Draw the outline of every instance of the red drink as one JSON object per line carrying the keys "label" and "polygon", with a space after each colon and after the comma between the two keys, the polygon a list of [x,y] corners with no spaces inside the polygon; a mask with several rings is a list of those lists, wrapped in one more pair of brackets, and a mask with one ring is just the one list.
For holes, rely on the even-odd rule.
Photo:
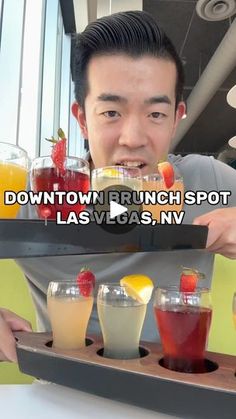
{"label": "red drink", "polygon": [[[71,191],[87,193],[90,187],[90,182],[89,175],[75,170],[66,169],[65,174],[63,175],[59,173],[58,169],[51,167],[47,167],[45,168],[35,168],[33,172],[32,181],[32,187],[34,192],[45,191],[49,192],[56,191]],[[59,204],[57,196],[55,198],[55,205],[49,204],[43,204],[37,205],[37,210],[40,218],[56,219],[56,212],[60,211],[62,215],[61,217],[64,221],[68,216],[72,210],[78,214],[85,209],[85,205],[83,205],[79,202],[75,204],[68,204],[65,198],[63,198],[63,203]]]}
{"label": "red drink", "polygon": [[204,358],[209,329],[211,322],[212,312],[211,308],[199,307],[195,306],[173,305],[169,308],[166,304],[165,309],[154,307],[156,320],[160,334],[164,355],[163,362],[163,366],[169,369],[182,372],[201,373],[206,371]]}

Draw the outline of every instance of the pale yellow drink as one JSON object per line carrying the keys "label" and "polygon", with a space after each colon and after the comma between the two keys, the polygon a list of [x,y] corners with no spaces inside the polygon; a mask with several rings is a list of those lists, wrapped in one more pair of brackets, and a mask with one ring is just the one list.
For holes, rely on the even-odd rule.
{"label": "pale yellow drink", "polygon": [[92,182],[92,186],[94,191],[99,191],[103,190],[108,187],[111,187],[115,185],[121,185],[129,188],[136,191],[140,191],[142,188],[142,182],[140,179],[130,178],[126,178],[106,177],[96,177],[98,178],[93,178]]}
{"label": "pale yellow drink", "polygon": [[[4,204],[4,191],[11,191],[18,192],[26,189],[27,176],[27,172],[26,168],[25,168],[13,163],[0,162],[0,218],[15,218],[19,209],[20,205],[19,204],[7,205]],[[1,155],[0,158],[1,160]]]}
{"label": "pale yellow drink", "polygon": [[107,166],[107,167],[95,169],[92,172],[92,189],[95,191],[101,191],[106,188],[111,187],[115,185],[121,185],[136,191],[140,191],[142,188],[142,181],[141,172],[139,168],[135,167],[113,166]]}
{"label": "pale yellow drink", "polygon": [[47,300],[49,316],[52,328],[53,336],[53,346],[60,349],[77,349],[85,347],[86,329],[87,331],[88,322],[92,311],[93,301],[93,297],[91,296],[85,297],[81,295],[74,297],[48,296]]}
{"label": "pale yellow drink", "polygon": [[138,358],[140,356],[139,351],[139,344],[141,332],[146,312],[147,305],[133,301],[133,303],[125,301],[121,301],[111,304],[104,302],[98,300],[97,306],[99,319],[104,341],[104,356],[109,358],[126,359]]}
{"label": "pale yellow drink", "polygon": [[156,204],[146,204],[148,205],[143,204],[143,211],[148,211],[152,214],[152,218],[160,222],[160,215],[161,211],[167,212],[168,211],[175,211],[179,214],[183,207],[184,197],[184,187],[183,180],[181,179],[176,179],[172,187],[168,189],[165,186],[163,181],[161,180],[145,180],[144,178],[143,183],[143,190],[148,191],[168,191],[166,192],[172,191],[177,192],[175,191],[180,191],[181,195],[181,202],[182,203],[178,204],[175,203],[171,205],[169,204],[162,204],[164,205]]}

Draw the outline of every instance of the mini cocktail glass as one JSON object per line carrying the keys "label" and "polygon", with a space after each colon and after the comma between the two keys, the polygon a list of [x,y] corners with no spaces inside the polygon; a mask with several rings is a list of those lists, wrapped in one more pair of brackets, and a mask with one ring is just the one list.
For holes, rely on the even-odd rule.
{"label": "mini cocktail glass", "polygon": [[85,347],[86,341],[86,332],[93,305],[93,288],[92,284],[86,282],[79,285],[74,281],[65,281],[61,282],[50,282],[49,285],[47,295],[47,301],[48,311],[52,329],[53,339],[53,347],[60,349],[65,349],[69,350],[78,349]]}
{"label": "mini cocktail glass", "polygon": [[12,191],[16,193],[26,189],[28,168],[29,164],[29,160],[26,151],[19,147],[15,145],[3,142],[0,142],[0,180],[1,178],[0,187],[0,218],[16,218],[18,211],[20,207],[17,203],[9,205],[4,204],[4,191]]}
{"label": "mini cocktail glass", "polygon": [[178,214],[182,210],[184,201],[184,185],[182,176],[175,171],[175,178],[174,183],[169,189],[166,187],[162,177],[159,173],[155,173],[143,176],[143,191],[157,191],[155,192],[163,191],[168,192],[173,191],[175,194],[178,190],[180,193],[180,204],[175,203],[171,204],[167,203],[162,205],[160,204],[143,204],[143,210],[148,211],[152,214],[152,218],[159,222],[160,222],[160,212],[163,211],[167,212],[168,211],[176,211]]}
{"label": "mini cocktail glass", "polygon": [[101,168],[94,169],[91,175],[92,189],[95,191],[101,191],[108,187],[111,187],[115,185],[121,185],[129,188],[136,191],[140,191],[142,188],[142,180],[141,171],[138,167],[118,166],[109,166]]}
{"label": "mini cocktail glass", "polygon": [[[31,170],[31,187],[34,192],[49,192],[64,191],[68,192],[70,191],[87,193],[90,187],[89,168],[88,162],[80,158],[72,157],[66,157],[65,164],[65,173],[62,174],[55,166],[50,156],[43,157],[40,157],[33,160]],[[56,213],[60,211],[62,220],[66,220],[70,212],[73,211],[78,214],[85,209],[85,205],[83,205],[79,202],[72,204],[67,203],[64,197],[62,205],[57,197],[55,199],[55,204],[43,204],[37,205],[37,211],[40,218],[47,219],[56,219]]]}
{"label": "mini cocktail glass", "polygon": [[165,288],[156,288],[154,296],[154,311],[156,320],[160,335],[164,355],[162,365],[169,369],[181,372],[201,373],[206,371],[205,360],[205,353],[211,321],[212,315],[210,292],[208,289],[197,289],[196,292],[179,292],[178,287],[169,287]]}
{"label": "mini cocktail glass", "polygon": [[121,286],[118,284],[103,284],[99,286],[97,302],[98,315],[102,332],[104,344],[104,351],[103,355],[108,358],[127,359],[137,358],[140,356],[139,349],[139,345],[140,337],[145,317],[147,304],[143,304],[132,298],[127,295],[125,287]]}

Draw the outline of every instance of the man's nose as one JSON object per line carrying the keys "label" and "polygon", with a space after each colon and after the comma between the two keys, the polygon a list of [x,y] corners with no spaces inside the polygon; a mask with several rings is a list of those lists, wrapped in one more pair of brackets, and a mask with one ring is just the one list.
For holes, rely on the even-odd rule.
{"label": "man's nose", "polygon": [[147,135],[141,122],[140,118],[136,116],[128,117],[123,123],[119,138],[119,144],[131,148],[138,148],[146,145],[147,143]]}

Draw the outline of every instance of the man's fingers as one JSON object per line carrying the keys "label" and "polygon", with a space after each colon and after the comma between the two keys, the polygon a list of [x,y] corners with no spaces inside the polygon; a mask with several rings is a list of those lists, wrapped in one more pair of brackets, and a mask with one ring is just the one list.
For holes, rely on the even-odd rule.
{"label": "man's fingers", "polygon": [[19,318],[20,319],[12,319],[8,321],[7,322],[12,331],[21,331],[32,332],[32,328],[30,323],[27,321],[23,319]]}
{"label": "man's fingers", "polygon": [[0,315],[0,350],[3,354],[4,355],[3,359],[7,359],[13,362],[17,362],[15,339],[11,330],[11,329],[1,314]]}
{"label": "man's fingers", "polygon": [[221,234],[221,232],[222,226],[220,226],[218,221],[211,221],[207,219],[202,217],[201,219],[201,217],[196,219],[193,222],[194,225],[204,225],[208,226],[208,233],[206,247],[208,249],[218,240]]}
{"label": "man's fingers", "polygon": [[208,226],[208,235],[206,247],[208,251],[221,254],[232,259],[236,259],[236,208],[227,208],[223,209],[218,209],[198,217],[193,221],[193,225],[204,225]]}
{"label": "man's fingers", "polygon": [[222,228],[222,226],[220,226],[218,222],[215,222],[213,221],[208,224],[208,234],[206,247],[209,249],[210,248],[216,243],[217,243],[217,247],[219,247],[219,245],[218,243],[224,231]]}
{"label": "man's fingers", "polygon": [[10,361],[1,350],[0,351],[0,361]]}
{"label": "man's fingers", "polygon": [[2,308],[0,311],[0,360],[9,360],[15,362],[17,362],[16,348],[16,344],[14,336],[12,332],[15,331],[24,331],[31,332],[32,330],[30,323],[24,319],[12,312],[6,309]]}
{"label": "man's fingers", "polygon": [[197,217],[193,220],[193,225],[208,225],[210,221],[209,213],[205,214],[201,216]]}
{"label": "man's fingers", "polygon": [[26,320],[12,312],[6,309],[1,309],[1,313],[3,318],[8,324],[11,330],[16,331],[24,331],[31,332],[32,330],[31,323]]}

